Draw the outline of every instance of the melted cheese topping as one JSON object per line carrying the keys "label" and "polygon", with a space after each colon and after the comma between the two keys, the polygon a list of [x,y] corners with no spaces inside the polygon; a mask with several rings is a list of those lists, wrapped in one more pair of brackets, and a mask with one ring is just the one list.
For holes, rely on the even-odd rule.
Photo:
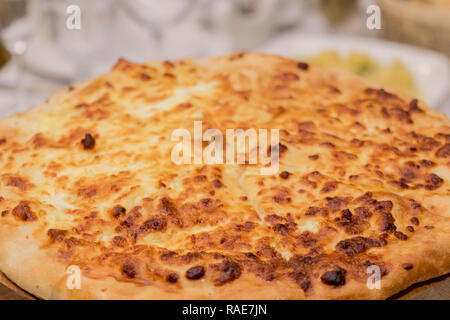
{"label": "melted cheese topping", "polygon": [[[121,59],[109,74],[70,89],[27,113],[8,117],[0,122],[1,222],[14,227],[25,223],[42,225],[42,231],[34,236],[40,245],[57,248],[60,262],[80,264],[86,277],[111,277],[140,284],[172,286],[182,274],[191,280],[203,277],[218,286],[237,280],[244,274],[268,281],[288,280],[311,296],[318,285],[342,286],[342,276],[363,282],[368,260],[379,265],[387,275],[393,262],[383,260],[383,250],[405,241],[415,241],[415,234],[441,217],[449,217],[450,137],[449,119],[418,102],[371,86],[359,79],[324,70],[279,57],[253,54],[244,54],[209,60],[191,60],[135,64]],[[202,119],[204,128],[215,128],[225,133],[226,129],[280,129],[280,172],[271,176],[258,175],[260,165],[175,165],[169,156],[176,142],[170,140],[173,129],[184,128],[193,132],[193,119]]]}

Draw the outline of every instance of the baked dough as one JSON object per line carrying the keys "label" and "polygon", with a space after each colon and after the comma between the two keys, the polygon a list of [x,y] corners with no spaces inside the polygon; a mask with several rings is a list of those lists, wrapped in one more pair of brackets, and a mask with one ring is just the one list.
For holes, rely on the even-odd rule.
{"label": "baked dough", "polygon": [[[211,59],[136,64],[122,59],[107,74],[60,92],[32,110],[0,119],[0,270],[24,290],[42,299],[384,299],[415,283],[447,273],[450,269],[450,125],[449,118],[416,100],[403,97],[351,75],[322,69],[278,56],[246,53]],[[279,173],[271,175],[260,175],[261,164],[173,164],[170,153],[176,143],[170,137],[175,129],[184,128],[192,132],[194,121],[202,121],[203,128],[228,129],[279,128]],[[368,289],[368,266],[377,266],[381,274],[380,289]],[[78,268],[81,276],[79,289],[67,285],[72,276],[70,266]]]}

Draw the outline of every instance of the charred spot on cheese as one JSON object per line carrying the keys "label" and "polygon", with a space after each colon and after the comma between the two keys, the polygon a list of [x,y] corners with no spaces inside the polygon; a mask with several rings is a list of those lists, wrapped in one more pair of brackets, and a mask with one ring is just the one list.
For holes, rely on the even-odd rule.
{"label": "charred spot on cheese", "polygon": [[206,198],[202,198],[198,203],[193,206],[194,208],[207,211],[212,212],[219,208],[223,207],[223,205],[221,201],[216,199]]}
{"label": "charred spot on cheese", "polygon": [[357,138],[353,138],[351,141],[352,145],[353,145],[359,148],[363,147],[365,143],[366,142]]}
{"label": "charred spot on cheese", "polygon": [[165,197],[163,197],[160,201],[159,207],[158,207],[161,212],[167,215],[172,215],[176,214],[177,210],[175,205],[169,198]]}
{"label": "charred spot on cheese", "polygon": [[272,215],[269,215],[265,217],[265,221],[269,222],[270,223],[275,223],[280,222],[284,220],[283,217],[275,214],[270,214]]}
{"label": "charred spot on cheese", "polygon": [[424,228],[430,230],[435,228],[435,227],[430,225],[426,225],[425,227],[424,225]]}
{"label": "charred spot on cheese", "polygon": [[273,77],[275,78],[282,81],[293,81],[298,80],[300,79],[298,75],[292,72],[284,72],[284,73],[276,75]]}
{"label": "charred spot on cheese", "polygon": [[395,180],[389,181],[390,184],[399,188],[400,189],[409,189],[409,185],[406,183],[404,179],[399,179],[401,180]]}
{"label": "charred spot on cheese", "polygon": [[359,236],[349,239],[343,240],[337,243],[336,249],[345,253],[350,256],[360,253],[364,252],[369,249],[373,247],[381,247],[386,245],[387,241],[382,238],[375,239],[373,238],[368,238]]}
{"label": "charred spot on cheese", "polygon": [[312,288],[312,284],[311,280],[309,276],[306,276],[302,281],[301,279],[300,285],[301,289],[305,292]]}
{"label": "charred spot on cheese", "polygon": [[379,224],[379,228],[381,232],[392,232],[396,231],[397,228],[394,223],[396,221],[395,220],[391,213],[387,212],[380,212]]}
{"label": "charred spot on cheese", "polygon": [[440,132],[434,136],[437,138],[441,138],[447,141],[450,141],[450,134],[447,134],[445,133]]}
{"label": "charred spot on cheese", "polygon": [[9,210],[4,210],[1,212],[1,216],[3,217],[9,214]]}
{"label": "charred spot on cheese", "polygon": [[165,219],[161,217],[152,217],[144,222],[142,226],[141,226],[139,230],[141,233],[145,233],[149,231],[160,231],[164,229],[166,227],[167,223],[166,219]]}
{"label": "charred spot on cheese", "polygon": [[408,162],[407,165],[407,167],[400,168],[400,173],[402,176],[406,181],[410,181],[414,180],[417,176],[418,172],[417,167],[414,162]]}
{"label": "charred spot on cheese", "polygon": [[64,239],[67,234],[67,230],[52,229],[48,229],[47,234],[49,237],[51,241],[55,242],[64,240]]}
{"label": "charred spot on cheese", "polygon": [[419,161],[420,166],[423,167],[431,167],[435,165],[436,164],[432,161],[424,159],[423,159]]}
{"label": "charred spot on cheese", "polygon": [[86,133],[84,138],[81,140],[81,144],[82,144],[84,149],[87,150],[92,150],[95,146],[96,143],[94,138],[93,137],[90,133]]}
{"label": "charred spot on cheese", "polygon": [[328,215],[328,209],[324,207],[316,207],[312,206],[314,207],[309,207],[305,213],[306,216],[314,216],[317,214],[321,214],[319,215],[326,217],[324,216]]}
{"label": "charred spot on cheese", "polygon": [[388,200],[386,201],[376,201],[375,204],[375,211],[382,213],[385,212],[389,212],[392,210],[393,206],[393,205],[392,201]]}
{"label": "charred spot on cheese", "polygon": [[112,240],[112,244],[115,246],[123,248],[126,247],[127,243],[127,239],[121,236],[114,236],[114,238]]}
{"label": "charred spot on cheese", "polygon": [[402,265],[402,268],[408,271],[412,269],[413,269],[414,265],[413,267],[413,264],[410,263],[406,263]]}
{"label": "charred spot on cheese", "polygon": [[207,176],[205,175],[199,175],[194,177],[194,181],[199,182],[205,181],[207,180]]}
{"label": "charred spot on cheese", "polygon": [[185,275],[187,279],[192,280],[197,280],[202,278],[205,274],[205,268],[202,266],[195,266],[193,267],[192,267],[187,270]]}
{"label": "charred spot on cheese", "polygon": [[7,139],[5,138],[1,138],[0,141],[0,145],[2,145],[6,143]]}
{"label": "charred spot on cheese", "polygon": [[126,211],[127,210],[123,207],[119,205],[116,205],[111,211],[112,216],[117,219],[118,218],[122,215],[125,215]]}
{"label": "charred spot on cheese", "polygon": [[147,80],[151,79],[150,75],[147,75],[149,74],[143,72],[143,73],[140,74],[140,78],[143,80]]}
{"label": "charred spot on cheese", "polygon": [[36,215],[31,209],[27,201],[20,201],[20,203],[12,210],[12,214],[16,217],[23,221],[32,221],[37,220],[37,216]]}
{"label": "charred spot on cheese", "polygon": [[137,206],[136,206],[127,214],[124,220],[120,222],[120,224],[116,229],[117,232],[119,232],[123,229],[129,228],[133,227],[136,223],[136,222],[141,216],[141,212],[140,214],[141,207]]}
{"label": "charred spot on cheese", "polygon": [[241,59],[245,57],[246,53],[247,52],[236,52],[238,53],[231,54],[228,58],[229,61],[236,61]]}
{"label": "charred spot on cheese", "polygon": [[335,145],[333,143],[329,142],[324,142],[319,145],[325,147],[330,148],[335,148]]}
{"label": "charred spot on cheese", "polygon": [[396,106],[389,109],[389,115],[391,115],[396,119],[407,124],[412,124],[413,122],[413,120],[412,120],[409,112],[401,108]]}
{"label": "charred spot on cheese", "polygon": [[338,211],[348,204],[348,199],[343,197],[327,197],[326,200],[328,208],[330,208],[333,212],[337,212]]}
{"label": "charred spot on cheese", "polygon": [[308,185],[314,189],[316,188],[318,183],[315,181],[313,180],[317,180],[314,178],[320,177],[320,173],[316,171],[311,173],[310,173],[303,176],[301,181],[305,184]]}
{"label": "charred spot on cheese", "polygon": [[185,254],[180,256],[181,261],[184,263],[190,263],[199,259],[203,256],[203,253],[201,252],[188,252]]}
{"label": "charred spot on cheese", "polygon": [[324,186],[321,190],[321,193],[327,193],[332,192],[336,190],[338,186],[338,182],[336,181],[328,181],[330,182],[326,182]]}
{"label": "charred spot on cheese", "polygon": [[434,139],[435,138],[424,136],[426,135],[419,134],[414,131],[412,131],[411,133],[410,131],[410,136],[415,139],[416,142],[419,149],[423,151],[430,151],[439,146],[440,144],[439,142]]}
{"label": "charred spot on cheese", "polygon": [[357,207],[355,210],[355,212],[356,216],[362,219],[367,219],[371,217],[372,215],[372,213],[368,208],[364,207]]}
{"label": "charred spot on cheese", "polygon": [[318,241],[317,237],[312,233],[308,231],[306,231],[297,236],[296,238],[299,244],[303,246],[303,247],[310,248],[314,246]]}
{"label": "charred spot on cheese", "polygon": [[97,193],[97,186],[93,185],[91,186],[83,187],[78,190],[78,193],[81,197],[88,198],[94,197]]}
{"label": "charred spot on cheese", "polygon": [[312,286],[311,279],[309,275],[315,262],[311,256],[305,255],[307,256],[301,255],[295,255],[288,261],[288,265],[294,270],[288,276],[301,287],[304,292],[308,291]]}
{"label": "charred spot on cheese", "polygon": [[306,121],[298,124],[297,126],[300,132],[301,131],[305,131],[310,133],[316,129],[314,122],[310,121]]}
{"label": "charred spot on cheese", "polygon": [[309,66],[307,63],[303,62],[298,62],[297,65],[298,68],[302,70],[308,70]]}
{"label": "charred spot on cheese", "polygon": [[337,267],[333,270],[328,271],[323,274],[322,274],[320,278],[322,282],[328,285],[335,286],[341,286],[345,285],[346,281],[346,270],[343,269],[339,267]]}
{"label": "charred spot on cheese", "polygon": [[245,251],[244,256],[253,260],[259,260],[259,259],[254,253],[250,252],[246,252]]}
{"label": "charred spot on cheese", "polygon": [[408,226],[406,227],[407,231],[412,232],[414,232],[415,231],[413,227],[412,226]]}
{"label": "charred spot on cheese", "polygon": [[409,199],[410,203],[410,205],[411,209],[416,210],[421,210],[422,208],[421,204],[416,201],[412,199]]}
{"label": "charred spot on cheese", "polygon": [[223,183],[218,179],[214,179],[212,183],[215,188],[221,188],[223,185]]}
{"label": "charred spot on cheese", "polygon": [[279,190],[278,190],[277,194],[273,196],[273,201],[277,203],[282,204],[290,203],[292,200],[290,196],[289,195],[289,190],[285,189],[281,189]]}
{"label": "charred spot on cheese", "polygon": [[428,173],[425,177],[425,183],[426,181],[425,189],[430,190],[434,190],[438,188],[443,184],[444,180],[437,175],[433,173],[429,174]]}
{"label": "charred spot on cheese", "polygon": [[289,178],[290,174],[290,173],[286,171],[282,171],[284,172],[281,172],[279,176],[283,179],[285,179]]}
{"label": "charred spot on cheese", "polygon": [[219,271],[219,275],[215,280],[214,278],[214,283],[216,286],[220,286],[226,283],[234,280],[240,277],[241,275],[241,268],[239,264],[233,261],[225,261],[225,262],[218,264],[213,265],[212,267],[213,269],[217,269]]}
{"label": "charred spot on cheese", "polygon": [[319,159],[319,155],[317,154],[313,154],[315,155],[311,155],[307,157],[312,160],[316,160]]}
{"label": "charred spot on cheese", "polygon": [[252,221],[247,221],[243,224],[238,224],[235,226],[235,230],[238,231],[249,232],[253,230],[255,226],[255,223],[251,222]]}
{"label": "charred spot on cheese", "polygon": [[414,224],[416,226],[420,225],[419,224],[419,219],[416,217],[412,217],[410,220],[412,224]]}
{"label": "charred spot on cheese", "polygon": [[122,272],[127,278],[132,279],[136,277],[137,273],[136,267],[134,263],[130,262],[129,262],[122,264]]}
{"label": "charred spot on cheese", "polygon": [[330,93],[335,94],[340,94],[343,92],[340,89],[334,86],[329,86],[329,89]]}
{"label": "charred spot on cheese", "polygon": [[409,237],[405,234],[399,231],[395,231],[394,234],[395,237],[401,240],[407,240],[408,238]]}
{"label": "charred spot on cheese", "polygon": [[177,273],[171,272],[173,273],[169,273],[166,277],[166,281],[170,283],[174,283],[178,282],[179,277]]}
{"label": "charred spot on cheese", "polygon": [[281,143],[278,143],[278,145],[275,145],[269,146],[267,152],[268,156],[271,156],[272,154],[272,149],[274,152],[278,151],[278,155],[281,156],[284,152],[288,150],[288,147]]}
{"label": "charred spot on cheese", "polygon": [[424,111],[422,109],[418,107],[418,99],[414,99],[410,101],[409,106],[409,112],[412,113],[423,113]]}
{"label": "charred spot on cheese", "polygon": [[164,261],[169,261],[173,259],[178,257],[178,254],[176,252],[164,249],[163,248],[163,252],[161,252],[160,257],[161,260]]}
{"label": "charred spot on cheese", "polygon": [[365,93],[370,95],[374,94],[378,96],[380,99],[385,100],[391,99],[398,100],[398,97],[394,94],[391,93],[387,91],[383,88],[380,89],[368,88],[365,91]]}
{"label": "charred spot on cheese", "polygon": [[357,198],[353,201],[355,203],[366,202],[372,199],[373,194],[371,193],[373,192],[367,192],[361,196]]}
{"label": "charred spot on cheese", "polygon": [[290,229],[287,224],[279,224],[281,223],[274,225],[273,230],[277,233],[278,233],[282,235],[287,235],[290,231]]}
{"label": "charred spot on cheese", "polygon": [[358,158],[355,155],[344,151],[336,151],[338,152],[333,152],[332,154],[334,158],[340,161],[352,160],[356,160]]}
{"label": "charred spot on cheese", "polygon": [[45,139],[41,133],[37,133],[39,134],[34,135],[32,139],[32,142],[34,146],[34,148],[38,149],[44,147],[48,139]]}
{"label": "charred spot on cheese", "polygon": [[87,103],[80,103],[76,104],[74,108],[76,109],[80,109],[85,108],[89,106]]}
{"label": "charred spot on cheese", "polygon": [[168,60],[166,60],[162,63],[164,63],[164,66],[170,69],[175,67],[175,65],[172,61]]}
{"label": "charred spot on cheese", "polygon": [[334,219],[338,226],[342,227],[347,234],[358,234],[362,232],[364,228],[368,225],[364,220],[357,216],[354,216],[352,213],[349,209],[345,209],[341,211],[341,216]]}
{"label": "charred spot on cheese", "polygon": [[24,191],[32,187],[33,185],[29,183],[20,177],[14,176],[10,176],[7,181],[7,185],[10,186],[16,187],[23,191]]}

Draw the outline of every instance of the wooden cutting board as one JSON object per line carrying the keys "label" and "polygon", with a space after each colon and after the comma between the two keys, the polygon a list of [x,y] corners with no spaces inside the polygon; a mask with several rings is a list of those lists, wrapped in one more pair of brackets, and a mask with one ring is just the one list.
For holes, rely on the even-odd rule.
{"label": "wooden cutting board", "polygon": [[392,299],[409,300],[450,300],[450,274],[448,274],[443,276],[420,283],[416,284],[392,297]]}
{"label": "wooden cutting board", "polygon": [[[450,300],[450,274],[418,284],[414,285],[400,293],[395,295],[391,299],[408,300]],[[37,299],[19,288],[1,273],[0,274],[0,300],[19,300]]]}
{"label": "wooden cutting board", "polygon": [[26,300],[35,299],[35,298],[24,291],[17,286],[7,278],[4,274],[0,272],[0,300]]}

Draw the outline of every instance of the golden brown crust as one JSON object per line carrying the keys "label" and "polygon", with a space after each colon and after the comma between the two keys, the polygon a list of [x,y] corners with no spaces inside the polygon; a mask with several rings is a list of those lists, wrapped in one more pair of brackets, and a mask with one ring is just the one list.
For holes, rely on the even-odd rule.
{"label": "golden brown crust", "polygon": [[[327,71],[280,57],[256,54],[238,54],[215,59],[149,63],[141,66],[121,59],[110,73],[62,92],[30,111],[0,120],[0,201],[0,270],[25,290],[41,298],[162,299],[385,299],[414,283],[447,273],[450,269],[450,168],[450,121],[420,102],[385,91],[347,74]],[[203,120],[203,129],[280,128],[280,172],[271,176],[260,176],[258,165],[175,165],[169,156],[176,142],[170,140],[171,132],[179,127],[193,131],[193,120]],[[366,285],[369,265],[377,265],[382,273],[381,290],[369,290]],[[81,289],[67,289],[67,266],[79,266],[82,275]]]}

